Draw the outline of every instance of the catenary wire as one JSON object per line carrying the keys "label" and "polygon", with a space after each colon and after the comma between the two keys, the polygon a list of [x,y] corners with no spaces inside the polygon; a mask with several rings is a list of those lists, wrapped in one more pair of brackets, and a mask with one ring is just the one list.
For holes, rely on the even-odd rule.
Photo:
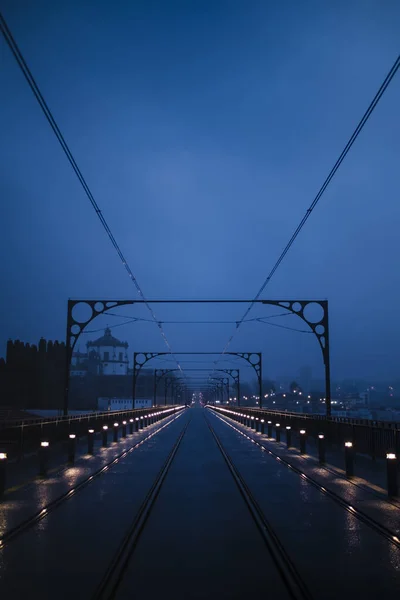
{"label": "catenary wire", "polygon": [[145,304],[151,315],[153,320],[157,325],[161,335],[169,351],[176,361],[178,368],[182,371],[179,362],[174,355],[171,347],[161,324],[157,318],[152,308],[146,299],[137,279],[132,271],[105,218],[89,187],[70,150],[29,68],[3,16],[0,11],[0,28],[5,40],[16,60],[21,70],[53,131],[84,190],[89,200],[109,238],[131,280],[135,287],[138,294]]}
{"label": "catenary wire", "polygon": [[230,337],[221,354],[222,355],[227,351],[237,331],[252,309],[255,303],[260,297],[263,292],[282,262],[301,231],[338,170],[362,130],[376,107],[400,66],[400,54],[396,59],[394,63],[364,114],[335,163],[294,232],[283,250],[249,306],[246,310],[241,318],[236,324],[235,329]]}

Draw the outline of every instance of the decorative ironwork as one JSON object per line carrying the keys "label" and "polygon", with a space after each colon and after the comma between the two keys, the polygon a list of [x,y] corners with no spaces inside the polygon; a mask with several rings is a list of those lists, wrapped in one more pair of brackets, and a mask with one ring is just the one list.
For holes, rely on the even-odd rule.
{"label": "decorative ironwork", "polygon": [[[325,371],[326,397],[326,408],[327,416],[330,417],[331,413],[330,359],[329,342],[328,301],[324,300],[240,300],[227,299],[223,300],[164,300],[68,300],[66,351],[66,379],[64,399],[64,414],[68,414],[68,395],[70,366],[73,350],[79,337],[83,330],[95,317],[105,313],[112,308],[127,305],[149,303],[178,303],[259,303],[283,308],[300,317],[310,328],[316,337],[322,352]],[[239,353],[227,352],[224,354],[235,355],[243,358],[251,364],[256,372],[259,385],[260,407],[262,407],[262,372],[261,353],[254,353],[260,355],[260,361],[253,365],[249,359],[251,353]],[[72,311],[79,304],[87,305],[91,311],[91,315],[81,321],[73,317]],[[322,310],[322,317],[317,320],[313,320],[305,314],[311,305],[318,305]],[[141,366],[136,370],[134,365],[133,399],[135,395],[136,379]],[[154,356],[169,354],[167,351],[163,353],[144,353],[145,356],[150,355]],[[192,353],[196,354],[209,354],[207,353]],[[134,353],[137,355],[142,353]]]}
{"label": "decorative ironwork", "polygon": [[[64,402],[64,415],[68,415],[68,402],[69,386],[70,368],[73,352],[79,337],[86,326],[98,316],[105,313],[109,310],[121,306],[134,304],[135,300],[73,300],[69,299],[67,309],[66,345],[66,358],[65,379]],[[83,305],[89,311],[86,319],[78,320],[74,315],[74,309],[79,305]]]}
{"label": "decorative ironwork", "polygon": [[[328,300],[260,300],[262,304],[281,307],[298,316],[308,325],[316,337],[322,352],[325,371],[326,405],[326,413],[329,418],[331,415],[331,393],[330,370],[329,324],[328,307]],[[322,311],[322,315],[319,319],[313,320],[304,313],[309,310],[312,305],[319,306]]]}
{"label": "decorative ironwork", "polygon": [[[227,352],[224,354],[235,356],[243,359],[252,367],[255,372],[258,381],[259,391],[259,405],[262,409],[262,352]],[[160,356],[170,355],[168,352],[162,351],[164,352],[134,352],[133,367],[133,402],[135,401],[136,395],[136,383],[142,367],[151,360]],[[175,352],[176,355],[217,355],[221,352]],[[240,383],[238,389],[238,407],[240,404]],[[229,369],[222,371],[226,372],[231,371],[233,372],[238,370],[234,369]],[[209,372],[215,372],[216,369],[209,368]],[[158,371],[170,371],[161,369]],[[181,369],[170,369],[173,371]]]}

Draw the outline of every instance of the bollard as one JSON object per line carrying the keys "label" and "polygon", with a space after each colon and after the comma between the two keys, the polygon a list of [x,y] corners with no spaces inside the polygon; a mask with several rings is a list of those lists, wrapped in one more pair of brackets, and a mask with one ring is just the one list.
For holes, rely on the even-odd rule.
{"label": "bollard", "polygon": [[102,429],[103,429],[102,434],[102,445],[103,447],[107,447],[108,443],[108,426],[106,425],[104,425]]}
{"label": "bollard", "polygon": [[122,423],[122,438],[126,438],[127,434],[127,423],[128,422],[124,421]]}
{"label": "bollard", "polygon": [[290,448],[292,444],[291,443],[291,426],[286,426],[286,436],[287,448]]}
{"label": "bollard", "polygon": [[50,446],[48,441],[42,441],[40,445],[39,456],[39,475],[43,477],[47,475],[48,468],[49,456]]}
{"label": "bollard", "polygon": [[251,429],[254,430],[255,428],[255,419],[253,415],[251,418]]}
{"label": "bollard", "polygon": [[263,436],[265,432],[265,423],[264,419],[261,419],[260,422],[260,431]]}
{"label": "bollard", "polygon": [[74,464],[75,460],[76,444],[76,434],[69,434],[68,447],[68,463],[73,464]]}
{"label": "bollard", "polygon": [[7,453],[3,452],[0,452],[0,498],[2,497],[5,491],[6,481],[7,459]]}
{"label": "bollard", "polygon": [[387,473],[387,486],[388,496],[398,496],[398,487],[397,464],[397,458],[396,454],[392,453],[386,453]]}
{"label": "bollard", "polygon": [[142,415],[140,418],[139,425],[139,429],[143,430],[144,428],[144,418]]}
{"label": "bollard", "polygon": [[135,419],[135,432],[138,432],[139,428],[139,419],[137,416]]}
{"label": "bollard", "polygon": [[268,438],[272,438],[272,423],[273,422],[269,421],[267,423],[267,434]]}
{"label": "bollard", "polygon": [[354,451],[352,442],[348,441],[349,442],[345,442],[345,462],[346,476],[349,478],[353,477],[354,473]]}
{"label": "bollard", "polygon": [[320,433],[322,434],[318,434],[318,446],[319,462],[321,465],[325,464],[325,438],[324,434]]}
{"label": "bollard", "polygon": [[260,418],[256,417],[255,422],[255,429],[258,434],[259,431],[259,419]]}
{"label": "bollard", "polygon": [[133,433],[134,419],[129,419],[129,434],[132,435]]}
{"label": "bollard", "polygon": [[280,442],[281,436],[280,423],[276,423],[275,427],[276,433],[276,442]]}
{"label": "bollard", "polygon": [[306,430],[302,429],[299,431],[300,437],[300,454],[305,454],[306,452]]}
{"label": "bollard", "polygon": [[88,432],[88,454],[94,455],[94,429],[89,429]]}
{"label": "bollard", "polygon": [[117,422],[114,423],[113,434],[113,442],[116,443],[118,442],[118,431],[119,423]]}

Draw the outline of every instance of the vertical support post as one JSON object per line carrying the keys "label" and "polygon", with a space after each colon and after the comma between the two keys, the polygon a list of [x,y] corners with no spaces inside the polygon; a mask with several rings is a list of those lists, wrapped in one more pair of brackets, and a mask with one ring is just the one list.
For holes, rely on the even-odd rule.
{"label": "vertical support post", "polygon": [[139,370],[136,368],[137,364],[136,359],[138,353],[134,351],[133,370],[133,384],[132,395],[133,401],[132,405],[135,409],[136,392],[137,372]]}
{"label": "vertical support post", "polygon": [[87,437],[88,445],[88,454],[93,455],[94,453],[94,429],[89,429],[88,432],[88,439]]}
{"label": "vertical support post", "polygon": [[260,359],[259,366],[259,371],[258,375],[259,379],[259,406],[261,410],[262,408],[262,401],[263,403],[262,396],[262,353],[259,353],[259,361]]}
{"label": "vertical support post", "polygon": [[320,433],[319,435],[318,433],[318,445],[319,463],[324,466],[326,458],[326,453],[325,438],[324,434]]}
{"label": "vertical support post", "polygon": [[301,429],[299,432],[300,436],[300,454],[306,454],[306,431],[305,429]]}
{"label": "vertical support post", "polygon": [[353,477],[354,473],[354,450],[352,442],[347,441],[349,442],[345,442],[345,462],[346,476],[349,478]]}
{"label": "vertical support post", "polygon": [[157,371],[155,368],[154,373],[154,377],[153,394],[153,407],[157,406],[156,405],[157,386],[157,374],[156,376]]}
{"label": "vertical support post", "polygon": [[7,453],[3,452],[0,452],[0,498],[4,495],[6,483],[7,460]]}
{"label": "vertical support post", "polygon": [[286,426],[286,434],[287,448],[290,448],[292,444],[291,441],[291,426]]}
{"label": "vertical support post", "polygon": [[68,447],[68,463],[72,465],[75,461],[76,445],[76,434],[71,433],[73,434],[69,434]]}
{"label": "vertical support post", "polygon": [[387,486],[388,496],[394,497],[398,496],[398,483],[397,464],[398,462],[396,454],[392,453],[386,453],[387,473]]}
{"label": "vertical support post", "polygon": [[323,355],[325,370],[325,387],[326,409],[326,416],[329,418],[331,415],[331,387],[330,364],[330,359],[329,336],[329,326],[328,305],[328,301],[324,301],[323,306],[325,315],[324,316],[324,324],[325,330],[324,334],[325,342],[325,346],[323,350]]}
{"label": "vertical support post", "polygon": [[71,347],[71,313],[72,309],[71,307],[70,300],[68,300],[67,313],[66,339],[65,354],[65,372],[64,395],[64,399],[63,412],[64,416],[68,416],[69,398],[69,389],[70,369],[70,365],[72,356]]}
{"label": "vertical support post", "polygon": [[240,407],[240,373],[238,370],[237,385],[237,406]]}
{"label": "vertical support post", "polygon": [[47,476],[49,457],[49,453],[50,449],[49,442],[47,441],[42,441],[40,445],[39,456],[39,475],[43,477]]}
{"label": "vertical support post", "polygon": [[104,425],[102,429],[102,445],[103,447],[107,447],[108,443],[108,426],[106,425]]}

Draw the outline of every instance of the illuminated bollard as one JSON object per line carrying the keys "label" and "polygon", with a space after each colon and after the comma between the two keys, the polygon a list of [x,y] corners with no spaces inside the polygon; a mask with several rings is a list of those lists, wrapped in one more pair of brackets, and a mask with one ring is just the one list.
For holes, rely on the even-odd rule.
{"label": "illuminated bollard", "polygon": [[258,434],[259,431],[259,419],[260,418],[256,417],[255,422],[255,429]]}
{"label": "illuminated bollard", "polygon": [[398,461],[397,460],[396,454],[392,453],[386,453],[387,473],[387,490],[389,496],[398,496],[398,484],[397,465]]}
{"label": "illuminated bollard", "polygon": [[305,454],[306,452],[306,431],[305,429],[301,429],[299,432],[300,436],[300,454]]}
{"label": "illuminated bollard", "polygon": [[103,429],[102,434],[102,445],[103,447],[107,447],[108,445],[108,426],[106,425],[104,425],[102,429]]}
{"label": "illuminated bollard", "polygon": [[286,436],[287,448],[290,448],[292,444],[291,441],[291,426],[286,426]]}
{"label": "illuminated bollard", "polygon": [[49,459],[50,445],[48,441],[42,441],[40,445],[39,456],[39,475],[43,477],[47,475]]}
{"label": "illuminated bollard", "polygon": [[275,427],[276,435],[276,442],[280,442],[281,438],[281,436],[280,423],[276,423]]}
{"label": "illuminated bollard", "polygon": [[6,481],[7,459],[7,453],[3,452],[0,452],[0,498],[2,497],[5,491]]}
{"label": "illuminated bollard", "polygon": [[70,464],[74,464],[75,460],[76,446],[76,434],[71,433],[73,434],[69,434],[68,447],[68,463]]}
{"label": "illuminated bollard", "polygon": [[272,423],[273,422],[269,421],[267,423],[267,434],[268,438],[272,438]]}
{"label": "illuminated bollard", "polygon": [[320,433],[319,435],[318,433],[318,448],[319,462],[321,465],[325,464],[325,459],[326,449],[325,438],[324,434]]}
{"label": "illuminated bollard", "polygon": [[127,434],[127,423],[128,422],[124,421],[122,423],[122,438],[126,438]]}
{"label": "illuminated bollard", "polygon": [[265,423],[264,419],[261,419],[260,422],[260,431],[263,436],[265,433]]}
{"label": "illuminated bollard", "polygon": [[139,429],[142,430],[144,429],[144,418],[142,415],[140,418],[139,425]]}
{"label": "illuminated bollard", "polygon": [[118,442],[118,431],[119,423],[117,422],[114,423],[113,432],[113,442],[116,443]]}
{"label": "illuminated bollard", "polygon": [[348,441],[349,442],[345,442],[345,462],[346,476],[350,478],[354,475],[354,450],[352,442]]}
{"label": "illuminated bollard", "polygon": [[94,429],[89,429],[88,432],[88,439],[87,437],[88,445],[88,454],[93,455],[94,453]]}
{"label": "illuminated bollard", "polygon": [[131,435],[133,434],[134,420],[135,419],[129,419],[129,434]]}
{"label": "illuminated bollard", "polygon": [[136,417],[135,420],[135,432],[138,432],[139,430],[139,417]]}

